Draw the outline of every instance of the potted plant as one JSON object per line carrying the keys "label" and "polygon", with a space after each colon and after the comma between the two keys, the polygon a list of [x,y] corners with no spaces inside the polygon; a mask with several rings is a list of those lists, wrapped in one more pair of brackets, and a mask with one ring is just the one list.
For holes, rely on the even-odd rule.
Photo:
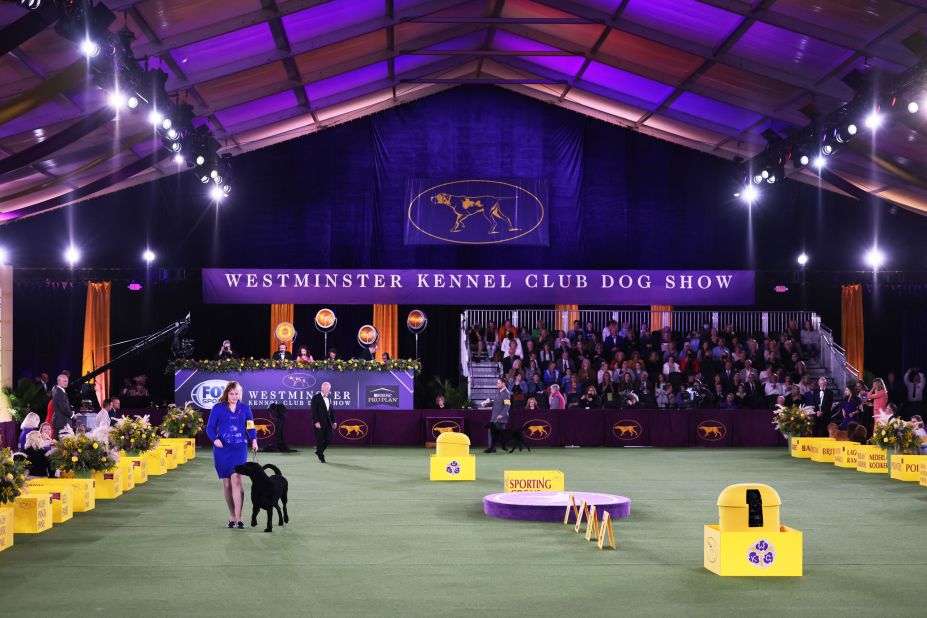
{"label": "potted plant", "polygon": [[786,406],[777,405],[775,409],[772,424],[778,430],[788,439],[790,453],[792,437],[799,437],[810,436],[813,431],[815,420],[815,414],[813,406],[800,406],[796,405]]}
{"label": "potted plant", "polygon": [[106,443],[85,434],[78,434],[73,436],[61,437],[48,455],[50,465],[64,473],[72,473],[75,478],[91,478],[94,472],[105,472],[114,469],[118,462],[118,455],[108,447]]}
{"label": "potted plant", "polygon": [[201,412],[194,408],[189,402],[185,408],[181,409],[175,405],[169,405],[165,416],[160,428],[160,434],[166,438],[195,438],[203,428],[204,424]]}
{"label": "potted plant", "polygon": [[131,418],[123,416],[118,419],[110,435],[110,443],[116,450],[123,451],[130,457],[134,457],[146,452],[157,446],[158,438],[155,428],[151,426],[146,414],[145,418],[136,416]]}

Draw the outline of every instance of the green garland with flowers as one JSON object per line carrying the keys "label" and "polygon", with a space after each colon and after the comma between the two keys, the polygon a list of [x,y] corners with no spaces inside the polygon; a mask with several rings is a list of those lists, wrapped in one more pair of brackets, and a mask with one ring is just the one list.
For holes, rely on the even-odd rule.
{"label": "green garland with flowers", "polygon": [[160,429],[160,434],[167,438],[195,438],[203,428],[204,425],[202,413],[188,403],[184,409],[182,409],[173,404],[169,405]]}
{"label": "green garland with flowers", "polygon": [[51,467],[66,472],[72,472],[76,475],[80,474],[87,475],[95,471],[106,471],[114,469],[118,462],[118,455],[103,442],[85,434],[78,434],[74,436],[61,437],[49,453],[48,457]]}
{"label": "green garland with flowers", "polygon": [[419,360],[407,359],[397,359],[386,361],[375,361],[359,359],[335,360],[328,359],[312,361],[258,359],[250,358],[213,360],[175,359],[168,364],[165,372],[168,376],[179,370],[196,370],[208,373],[220,373],[267,370],[272,369],[292,370],[345,371],[368,371],[372,372],[403,371],[412,371],[417,375],[422,371],[422,365]]}
{"label": "green garland with flowers", "polygon": [[124,451],[131,456],[146,452],[157,446],[159,438],[155,427],[150,426],[147,414],[144,418],[136,416],[131,418],[124,416],[118,419],[110,435],[110,443],[117,450]]}
{"label": "green garland with flowers", "polygon": [[917,454],[921,439],[916,435],[914,426],[898,417],[892,417],[885,422],[876,424],[869,443],[891,451],[906,454]]}
{"label": "green garland with flowers", "polygon": [[790,437],[798,437],[809,436],[812,434],[815,422],[814,410],[812,406],[804,406],[792,405],[788,407],[777,405],[772,423],[775,428]]}
{"label": "green garland with flowers", "polygon": [[26,472],[28,468],[28,460],[22,460],[18,461],[13,459],[11,448],[0,449],[0,505],[12,503],[16,498],[23,493],[23,488],[26,481]]}

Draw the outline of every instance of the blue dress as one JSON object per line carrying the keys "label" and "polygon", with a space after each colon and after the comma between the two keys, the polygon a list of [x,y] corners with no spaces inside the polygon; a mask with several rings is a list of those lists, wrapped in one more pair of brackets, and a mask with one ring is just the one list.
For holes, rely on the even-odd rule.
{"label": "blue dress", "polygon": [[235,466],[246,463],[248,455],[248,444],[257,437],[254,425],[254,417],[249,407],[239,400],[235,413],[231,411],[226,403],[222,402],[215,404],[210,413],[206,429],[206,434],[213,443],[217,438],[223,443],[223,448],[214,447],[214,464],[219,478],[229,478],[234,472]]}

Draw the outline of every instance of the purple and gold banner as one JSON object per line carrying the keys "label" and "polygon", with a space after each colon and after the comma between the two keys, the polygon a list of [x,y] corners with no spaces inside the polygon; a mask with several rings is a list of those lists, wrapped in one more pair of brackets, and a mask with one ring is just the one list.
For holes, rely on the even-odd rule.
{"label": "purple and gold banner", "polygon": [[457,270],[418,270],[372,269],[359,270],[221,269],[202,269],[204,302],[214,304],[436,304],[496,305],[573,304],[590,306],[647,305],[717,306],[754,304],[755,273],[751,271],[659,270],[497,270],[493,271]]}
{"label": "purple and gold banner", "polygon": [[406,215],[404,241],[408,245],[489,245],[500,244],[545,246],[549,245],[546,186],[541,180],[466,180],[444,181],[416,179],[407,183]]}

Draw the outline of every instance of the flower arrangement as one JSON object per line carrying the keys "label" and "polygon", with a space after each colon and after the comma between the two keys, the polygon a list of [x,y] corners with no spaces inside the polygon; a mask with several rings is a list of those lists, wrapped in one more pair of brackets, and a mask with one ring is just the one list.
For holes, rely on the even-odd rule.
{"label": "flower arrangement", "polygon": [[295,360],[281,360],[242,358],[238,359],[206,360],[176,359],[168,364],[165,373],[169,375],[178,370],[195,370],[210,373],[253,371],[272,369],[296,370],[355,371],[412,371],[417,375],[421,372],[422,366],[420,360],[406,359],[395,359],[382,362],[358,359],[343,360],[339,359],[333,360],[326,359],[307,362]]}
{"label": "flower arrangement", "polygon": [[914,426],[898,417],[891,417],[887,421],[876,424],[872,436],[869,441],[870,444],[901,453],[917,453],[920,442],[920,438],[916,435]]}
{"label": "flower arrangement", "polygon": [[13,459],[11,450],[10,448],[0,449],[0,505],[11,503],[21,494],[26,480],[26,471],[28,467],[28,461],[24,460],[17,461]]}
{"label": "flower arrangement", "polygon": [[160,429],[160,434],[167,438],[195,438],[202,429],[204,424],[202,414],[197,410],[188,402],[183,410],[172,404],[169,406]]}
{"label": "flower arrangement", "polygon": [[792,437],[810,436],[812,434],[815,421],[815,414],[813,406],[800,406],[796,405],[786,406],[777,405],[774,411],[774,417],[772,423],[774,427],[785,435]]}
{"label": "flower arrangement", "polygon": [[107,471],[113,469],[118,462],[118,455],[113,451],[109,449],[106,443],[86,434],[78,434],[74,436],[61,437],[55,446],[48,454],[49,462],[52,467],[65,472],[72,472],[76,475],[88,475],[95,471]]}
{"label": "flower arrangement", "polygon": [[136,416],[131,418],[123,416],[118,419],[110,435],[110,443],[116,449],[134,455],[146,452],[157,446],[158,440],[156,429],[150,425],[148,414],[143,417]]}

